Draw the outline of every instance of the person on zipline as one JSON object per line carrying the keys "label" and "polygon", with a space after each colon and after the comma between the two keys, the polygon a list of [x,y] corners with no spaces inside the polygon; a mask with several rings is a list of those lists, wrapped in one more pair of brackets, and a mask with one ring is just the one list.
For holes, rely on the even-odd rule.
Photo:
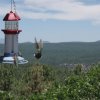
{"label": "person on zipline", "polygon": [[36,53],[35,51],[34,55],[36,59],[40,59],[42,55],[43,43],[41,39],[40,40],[38,43],[35,37],[35,43]]}
{"label": "person on zipline", "polygon": [[18,66],[18,59],[16,54],[15,53],[13,57],[14,61],[14,64],[17,68]]}

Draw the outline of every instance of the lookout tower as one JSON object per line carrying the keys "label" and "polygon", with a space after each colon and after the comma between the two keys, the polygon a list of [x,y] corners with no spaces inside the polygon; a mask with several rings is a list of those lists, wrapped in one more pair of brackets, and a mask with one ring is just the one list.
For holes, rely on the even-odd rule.
{"label": "lookout tower", "polygon": [[[21,20],[19,16],[17,15],[15,7],[15,3],[14,0],[11,0],[11,11],[5,15],[4,19],[3,20],[5,23],[5,29],[2,29],[2,31],[3,31],[5,35],[5,39],[4,52],[4,56],[1,57],[3,63],[12,63],[13,65],[14,61],[14,57],[15,55],[18,61],[18,64],[24,64],[28,62],[28,61],[23,58],[23,57],[19,55],[18,44],[18,36],[20,32],[21,32],[23,31],[19,29],[19,20]],[[15,11],[12,10],[12,5],[14,5],[14,9]]]}

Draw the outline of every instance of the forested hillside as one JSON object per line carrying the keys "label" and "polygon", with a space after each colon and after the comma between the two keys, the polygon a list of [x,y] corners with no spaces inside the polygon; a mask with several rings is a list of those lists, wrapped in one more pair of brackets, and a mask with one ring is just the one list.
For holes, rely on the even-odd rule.
{"label": "forested hillside", "polygon": [[[100,42],[69,42],[67,43],[44,43],[43,53],[42,56],[41,63],[46,64],[58,65],[66,63],[71,64],[75,64],[79,63],[88,64],[95,63],[100,61]],[[34,59],[33,55],[35,50],[33,49],[35,48],[33,43],[22,43],[19,45],[20,51],[24,57],[30,61],[30,62],[34,62],[35,59]],[[0,53],[3,53],[3,45],[0,45]]]}
{"label": "forested hillside", "polygon": [[[23,65],[16,66],[16,64],[0,64],[0,100],[100,100],[100,63],[96,64],[92,64],[93,63],[99,62],[100,58],[100,44],[99,42],[95,42],[93,43],[45,43],[44,46],[43,52],[43,56],[40,61],[40,63],[36,61],[36,60],[33,56],[35,50],[34,49],[34,44],[30,43],[23,43],[19,45],[20,50],[26,59],[27,58],[30,62],[30,63]],[[83,66],[83,64],[76,64],[74,67],[72,63],[91,63],[90,67]],[[72,64],[73,67],[65,66],[56,66],[63,63],[67,63]],[[2,54],[3,49],[3,45],[0,45],[0,50]]]}

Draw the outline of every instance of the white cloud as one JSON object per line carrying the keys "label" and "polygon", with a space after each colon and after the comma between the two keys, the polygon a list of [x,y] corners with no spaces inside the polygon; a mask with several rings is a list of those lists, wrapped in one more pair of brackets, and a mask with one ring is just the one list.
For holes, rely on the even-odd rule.
{"label": "white cloud", "polygon": [[[51,19],[66,20],[90,20],[94,22],[97,21],[95,22],[100,22],[100,7],[99,3],[98,5],[86,5],[83,3],[78,1],[81,1],[79,0],[35,0],[37,1],[33,0],[24,0],[23,3],[24,1],[23,5],[21,4],[22,5],[17,5],[18,10],[21,15],[26,18],[37,19]],[[7,9],[4,9],[4,13],[6,10]],[[3,6],[2,7],[3,9]]]}
{"label": "white cloud", "polygon": [[[27,10],[26,14],[27,12],[26,16],[24,13],[24,16],[38,19],[45,19],[45,18],[49,19],[53,19],[68,20],[97,20],[95,21],[100,20],[100,5],[86,5],[83,3],[76,0],[39,0],[35,1],[31,0],[25,0],[25,2],[24,2],[28,9],[33,10],[33,11],[28,12]],[[34,12],[34,9],[37,9],[41,11],[37,13],[38,12]],[[56,13],[52,13],[52,11],[58,12]],[[51,12],[48,12],[48,10],[50,11],[51,9]],[[32,16],[27,16],[30,15]]]}

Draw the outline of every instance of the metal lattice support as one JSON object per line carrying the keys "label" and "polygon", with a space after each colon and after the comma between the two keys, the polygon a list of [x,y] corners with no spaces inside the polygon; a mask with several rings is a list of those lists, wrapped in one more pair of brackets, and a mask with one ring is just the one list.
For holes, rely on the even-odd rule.
{"label": "metal lattice support", "polygon": [[16,4],[14,0],[11,0],[11,12],[13,9],[15,13],[16,11]]}
{"label": "metal lattice support", "polygon": [[13,1],[13,5],[15,13],[16,11],[16,4],[14,0]]}

